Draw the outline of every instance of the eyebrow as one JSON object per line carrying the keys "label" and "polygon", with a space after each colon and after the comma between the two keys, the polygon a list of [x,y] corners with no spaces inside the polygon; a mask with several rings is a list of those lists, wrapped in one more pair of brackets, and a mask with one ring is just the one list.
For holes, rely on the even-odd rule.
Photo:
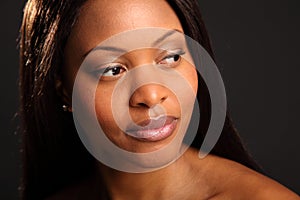
{"label": "eyebrow", "polygon": [[[94,48],[85,53],[83,56],[85,58],[90,52],[95,51],[101,50],[108,51],[116,52],[120,53],[124,53],[128,52],[124,49],[116,47],[110,46],[98,46]],[[170,36],[176,33],[181,33],[183,32],[177,29],[172,29],[157,39],[152,43],[152,46],[156,46]]]}
{"label": "eyebrow", "polygon": [[83,55],[83,57],[86,57],[90,52],[95,51],[101,50],[108,51],[117,52],[124,53],[128,52],[126,50],[121,48],[110,46],[98,46],[90,50]]}
{"label": "eyebrow", "polygon": [[178,33],[182,33],[183,32],[177,29],[173,29],[169,31],[156,40],[152,43],[152,46],[156,46],[170,36],[174,34],[180,32]]}

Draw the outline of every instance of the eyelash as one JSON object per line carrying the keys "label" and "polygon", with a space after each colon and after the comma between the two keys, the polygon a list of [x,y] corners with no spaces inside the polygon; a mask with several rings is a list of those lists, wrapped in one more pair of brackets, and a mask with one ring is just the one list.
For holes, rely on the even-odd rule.
{"label": "eyelash", "polygon": [[[177,50],[173,51],[167,55],[162,58],[162,59],[157,62],[157,64],[163,65],[167,65],[169,67],[173,67],[177,66],[180,62],[181,60],[181,56],[185,54],[185,52],[184,51],[180,49],[181,50]],[[173,58],[175,59],[174,63],[165,63],[162,61],[168,60],[166,59],[171,59],[169,58]]]}
{"label": "eyelash", "polygon": [[[125,65],[118,63],[112,63],[108,64],[95,71],[94,73],[97,78],[105,79],[109,78],[110,80],[113,76],[113,78],[118,78],[121,74],[127,72],[125,71],[129,71],[128,70]],[[112,70],[118,70],[117,73],[119,74],[114,74],[114,71]]]}
{"label": "eyelash", "polygon": [[[98,79],[100,77],[105,79],[106,78],[114,78],[113,80],[117,78],[124,73],[128,71],[127,67],[124,65],[120,63],[110,63],[100,69],[95,71],[95,75],[96,75]],[[158,61],[156,61],[156,64],[171,68],[175,67],[179,64],[181,60],[181,56],[185,54],[185,53],[182,49],[178,50],[167,52],[168,54],[163,57],[162,59],[158,59]],[[174,62],[172,63],[168,63],[167,59],[174,59]],[[111,70],[118,70],[117,73],[119,74],[113,74],[115,73]],[[109,73],[110,72],[111,74],[109,75],[105,75]]]}
{"label": "eyelash", "polygon": [[[116,73],[112,70],[118,70],[117,73],[120,74],[118,73],[122,73],[126,71],[127,71],[127,69],[124,65],[120,64],[115,64],[117,65],[113,65],[106,67],[108,68],[105,68],[102,74],[102,75],[106,76],[108,76],[103,74],[110,72],[113,74],[110,76],[117,76],[113,73]],[[119,71],[124,70],[121,72]]]}

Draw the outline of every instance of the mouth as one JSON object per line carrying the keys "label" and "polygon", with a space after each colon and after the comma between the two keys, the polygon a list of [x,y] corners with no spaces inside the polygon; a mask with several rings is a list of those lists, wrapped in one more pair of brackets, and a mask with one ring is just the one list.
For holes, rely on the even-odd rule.
{"label": "mouth", "polygon": [[154,142],[162,140],[168,138],[174,131],[176,127],[178,120],[178,118],[170,116],[167,116],[163,115],[165,116],[160,116],[156,118],[145,120],[141,122],[136,125],[131,126],[126,130],[126,134],[132,136],[138,140],[148,142]]}

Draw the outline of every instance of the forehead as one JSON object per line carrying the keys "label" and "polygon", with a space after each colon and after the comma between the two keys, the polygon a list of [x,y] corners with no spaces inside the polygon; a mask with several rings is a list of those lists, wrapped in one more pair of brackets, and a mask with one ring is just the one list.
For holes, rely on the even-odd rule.
{"label": "forehead", "polygon": [[72,48],[76,48],[78,52],[83,53],[93,48],[102,41],[114,35],[122,32],[139,28],[150,27],[156,27],[168,29],[174,29],[182,31],[182,28],[179,20],[176,14],[165,0],[130,0],[132,1],[124,0],[89,0],[82,8],[78,20],[71,33],[68,43],[71,43]]}

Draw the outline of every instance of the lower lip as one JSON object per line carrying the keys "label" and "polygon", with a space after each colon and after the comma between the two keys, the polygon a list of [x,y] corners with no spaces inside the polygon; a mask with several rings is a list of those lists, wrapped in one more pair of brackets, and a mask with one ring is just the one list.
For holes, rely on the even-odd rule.
{"label": "lower lip", "polygon": [[129,134],[139,140],[149,142],[154,142],[162,140],[170,136],[173,132],[176,127],[177,123],[177,120],[174,120],[170,123],[166,124],[162,127],[157,129],[141,130],[133,132],[132,132]]}

